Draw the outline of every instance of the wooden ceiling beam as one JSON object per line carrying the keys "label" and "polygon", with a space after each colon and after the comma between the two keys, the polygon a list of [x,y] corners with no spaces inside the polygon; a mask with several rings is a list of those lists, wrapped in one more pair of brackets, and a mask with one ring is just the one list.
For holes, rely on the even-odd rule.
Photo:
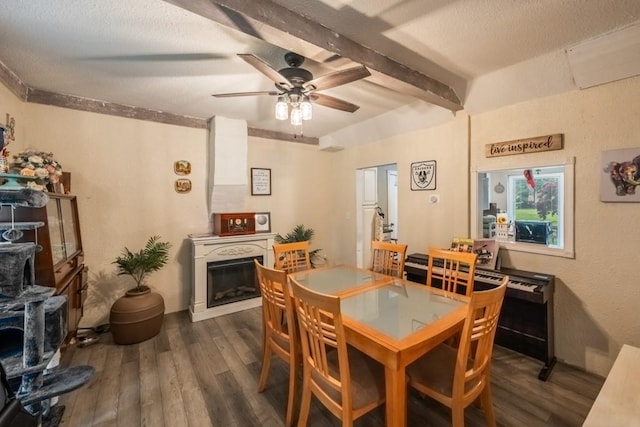
{"label": "wooden ceiling beam", "polygon": [[[187,127],[207,129],[207,119],[177,115],[169,113],[144,108],[127,106],[103,101],[56,93],[28,87],[13,71],[0,61],[0,81],[23,102],[34,103],[116,116]],[[315,145],[319,145],[319,138],[248,127],[249,136]]]}
{"label": "wooden ceiling beam", "polygon": [[164,0],[164,1],[192,12],[218,23],[243,32],[277,46],[291,50],[313,59],[308,52],[312,50],[306,43],[310,44],[319,48],[366,66],[373,73],[367,80],[404,94],[409,95],[452,111],[462,110],[461,101],[450,86],[396,61],[389,57],[358,43],[353,40],[330,29],[306,16],[301,15],[270,0]]}

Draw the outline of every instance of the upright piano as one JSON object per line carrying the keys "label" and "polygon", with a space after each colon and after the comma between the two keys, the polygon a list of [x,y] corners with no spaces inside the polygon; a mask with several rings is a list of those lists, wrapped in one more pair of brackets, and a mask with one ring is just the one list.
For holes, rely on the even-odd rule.
{"label": "upright piano", "polygon": [[[544,362],[544,366],[537,377],[541,380],[546,381],[556,361],[554,349],[553,300],[554,285],[555,277],[552,275],[509,268],[502,268],[494,270],[487,270],[476,267],[473,282],[474,290],[486,290],[498,285],[505,275],[509,276],[508,286],[500,315],[495,338],[496,344],[506,347]],[[408,280],[422,284],[426,283],[428,255],[419,253],[415,253],[407,256],[405,263],[405,270]]]}

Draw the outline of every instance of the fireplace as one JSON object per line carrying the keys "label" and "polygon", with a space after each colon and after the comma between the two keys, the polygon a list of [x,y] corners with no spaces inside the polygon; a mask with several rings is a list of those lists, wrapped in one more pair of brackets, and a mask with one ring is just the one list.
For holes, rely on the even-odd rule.
{"label": "fireplace", "polygon": [[259,306],[261,305],[260,293],[256,278],[254,259],[258,259],[263,265],[272,266],[274,261],[272,248],[274,235],[268,232],[248,235],[230,236],[223,237],[209,234],[189,236],[192,246],[192,293],[189,306],[189,313],[192,321],[197,321]]}
{"label": "fireplace", "polygon": [[264,256],[258,256],[244,258],[212,262],[207,262],[207,308],[208,308],[253,298],[260,297],[260,293],[259,286],[256,279],[254,259],[263,264]]}

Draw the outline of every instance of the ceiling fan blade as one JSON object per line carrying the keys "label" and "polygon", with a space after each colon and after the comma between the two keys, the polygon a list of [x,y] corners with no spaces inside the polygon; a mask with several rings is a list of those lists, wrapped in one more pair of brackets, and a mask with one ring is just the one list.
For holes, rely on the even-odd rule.
{"label": "ceiling fan blade", "polygon": [[227,59],[228,55],[223,55],[208,53],[174,53],[170,54],[143,54],[121,55],[91,57],[85,58],[89,60],[106,61],[128,61],[151,62],[189,61],[197,61],[210,60]]}
{"label": "ceiling fan blade", "polygon": [[306,82],[303,86],[305,89],[318,90],[322,90],[331,88],[342,85],[370,76],[370,73],[365,66],[358,66],[343,70],[341,70],[327,74]]}
{"label": "ceiling fan blade", "polygon": [[324,106],[352,113],[356,111],[360,108],[359,106],[337,98],[331,96],[315,93],[309,95],[311,102]]}
{"label": "ceiling fan blade", "polygon": [[282,87],[289,89],[293,88],[293,86],[286,77],[281,74],[267,63],[253,54],[238,54],[239,58],[240,57],[255,68],[277,84]]}
{"label": "ceiling fan blade", "polygon": [[233,97],[248,96],[267,95],[272,96],[279,95],[282,93],[275,91],[257,91],[255,92],[248,92],[232,93],[212,94],[212,96],[217,97]]}

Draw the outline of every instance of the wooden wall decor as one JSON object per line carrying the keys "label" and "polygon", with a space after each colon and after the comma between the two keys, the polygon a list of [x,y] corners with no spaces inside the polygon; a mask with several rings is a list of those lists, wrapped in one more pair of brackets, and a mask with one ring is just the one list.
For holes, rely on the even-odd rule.
{"label": "wooden wall decor", "polygon": [[485,149],[485,154],[486,158],[513,155],[523,154],[548,151],[559,150],[563,148],[563,141],[562,134],[554,134],[552,135],[542,136],[511,141],[496,143],[486,144]]}

